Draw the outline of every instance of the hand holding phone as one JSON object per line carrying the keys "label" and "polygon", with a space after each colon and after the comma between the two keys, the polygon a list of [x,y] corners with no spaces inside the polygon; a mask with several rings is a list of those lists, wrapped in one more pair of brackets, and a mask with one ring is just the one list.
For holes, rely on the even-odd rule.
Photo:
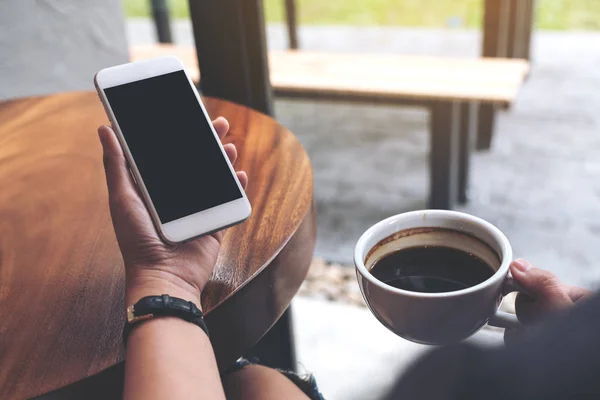
{"label": "hand holding phone", "polygon": [[98,92],[142,197],[158,233],[165,242],[177,243],[214,232],[246,220],[251,214],[250,204],[229,161],[193,83],[184,70],[182,62],[172,55],[103,69],[96,74],[94,81]]}
{"label": "hand holding phone", "polygon": [[214,268],[224,228],[242,222],[250,216],[251,208],[244,190],[247,179],[245,173],[235,173],[232,165],[237,155],[234,145],[223,146],[220,141],[230,128],[224,119],[216,119],[214,127],[189,76],[185,73],[182,62],[175,57],[167,56],[103,69],[96,74],[94,82],[113,128],[100,127],[99,134],[103,147],[112,221],[126,266],[127,303],[132,304],[143,296],[165,293],[199,303],[199,297]]}
{"label": "hand holding phone", "polygon": [[[123,151],[113,130],[107,126],[103,126],[97,131],[103,148],[105,169],[109,195],[110,210],[117,239],[124,259],[126,270],[127,304],[132,304],[144,296],[165,293],[192,301],[199,306],[200,293],[210,278],[217,258],[223,231],[219,231],[192,241],[172,245],[164,243],[157,234],[151,219],[128,170]],[[228,122],[223,118],[219,118],[213,122],[215,129],[221,139],[225,136],[229,128]],[[233,143],[224,147],[230,162],[235,163],[237,152]],[[236,176],[245,190],[248,180],[245,172],[239,171]]]}

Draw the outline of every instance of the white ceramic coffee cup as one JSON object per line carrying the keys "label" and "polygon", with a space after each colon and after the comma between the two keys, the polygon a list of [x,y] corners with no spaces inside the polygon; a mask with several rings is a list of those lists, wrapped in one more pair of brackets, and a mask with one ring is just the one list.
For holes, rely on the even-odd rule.
{"label": "white ceramic coffee cup", "polygon": [[[459,212],[440,210],[422,210],[395,215],[372,226],[360,238],[355,248],[354,257],[358,282],[363,296],[369,308],[382,324],[403,338],[423,344],[449,344],[458,342],[471,336],[486,324],[507,328],[519,326],[516,316],[498,310],[501,300],[507,293],[520,290],[509,274],[509,266],[512,260],[512,249],[507,238],[498,228],[479,218]],[[376,258],[402,248],[437,244],[472,252],[484,260],[488,257],[496,257],[495,273],[484,282],[468,288],[452,292],[434,293],[423,293],[404,290],[393,287],[375,278],[369,271]],[[374,250],[381,241],[397,233],[409,230],[418,232],[419,228],[442,228],[464,233],[464,241],[459,234],[451,238],[440,234],[411,234],[409,240],[392,240]]]}

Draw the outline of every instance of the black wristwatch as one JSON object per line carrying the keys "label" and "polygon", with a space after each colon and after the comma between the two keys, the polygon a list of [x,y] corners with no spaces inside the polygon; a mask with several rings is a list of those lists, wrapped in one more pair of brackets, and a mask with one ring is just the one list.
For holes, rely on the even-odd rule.
{"label": "black wristwatch", "polygon": [[148,296],[141,299],[133,305],[127,308],[127,321],[124,328],[123,335],[123,339],[125,343],[132,328],[142,321],[159,316],[170,316],[183,319],[198,326],[208,335],[208,329],[203,318],[203,314],[197,306],[192,302],[164,294],[160,296]]}

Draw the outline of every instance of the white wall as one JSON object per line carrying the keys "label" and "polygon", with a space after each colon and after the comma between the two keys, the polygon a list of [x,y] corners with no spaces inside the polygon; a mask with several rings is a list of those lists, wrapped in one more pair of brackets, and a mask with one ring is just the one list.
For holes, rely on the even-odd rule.
{"label": "white wall", "polygon": [[93,76],[97,70],[103,67],[128,61],[123,11],[120,0],[0,0],[0,100],[5,99],[75,90],[93,90]]}

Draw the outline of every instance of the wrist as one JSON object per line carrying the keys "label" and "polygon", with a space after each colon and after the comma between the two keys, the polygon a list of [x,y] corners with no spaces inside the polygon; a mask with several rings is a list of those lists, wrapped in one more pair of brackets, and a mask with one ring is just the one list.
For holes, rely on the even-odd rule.
{"label": "wrist", "polygon": [[200,301],[201,292],[199,288],[178,277],[166,272],[158,271],[146,271],[134,274],[128,274],[126,281],[125,299],[126,307],[134,304],[142,298],[148,296],[153,296],[167,294],[172,297],[176,297],[188,301],[192,301],[198,308],[202,309]]}

